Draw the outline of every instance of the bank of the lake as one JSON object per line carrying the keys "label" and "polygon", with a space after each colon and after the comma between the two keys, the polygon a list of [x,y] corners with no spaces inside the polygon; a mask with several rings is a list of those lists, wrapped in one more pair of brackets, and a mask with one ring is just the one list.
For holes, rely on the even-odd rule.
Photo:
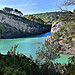
{"label": "bank of the lake", "polygon": [[43,43],[44,43],[46,37],[52,33],[49,32],[44,34],[31,37],[23,38],[9,39],[0,39],[0,51],[2,54],[6,54],[8,50],[10,50],[12,46],[15,46],[13,45],[18,44],[17,52],[18,51],[21,53],[26,54],[24,55],[29,56],[31,54],[33,57],[34,59],[36,57],[36,53],[35,55],[37,48],[38,50],[38,46],[39,48],[42,44]]}
{"label": "bank of the lake", "polygon": [[[31,54],[34,60],[36,57],[36,51],[38,48],[38,47],[42,46],[42,45],[44,42],[46,37],[52,34],[49,32],[44,34],[31,37],[23,38],[9,39],[0,39],[0,51],[2,54],[6,54],[8,51],[8,50],[12,49],[10,48],[16,44],[18,44],[17,52],[18,50],[20,54],[21,53],[25,54],[28,58]],[[69,62],[67,61],[69,56],[70,57],[72,55],[63,55],[62,53],[61,58],[56,59],[54,62],[67,63]]]}

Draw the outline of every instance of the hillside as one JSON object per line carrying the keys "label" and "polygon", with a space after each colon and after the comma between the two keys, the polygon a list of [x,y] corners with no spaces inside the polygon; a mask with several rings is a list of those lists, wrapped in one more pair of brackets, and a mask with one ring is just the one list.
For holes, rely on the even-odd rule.
{"label": "hillside", "polygon": [[58,53],[65,54],[70,54],[75,55],[75,14],[71,13],[68,13],[66,14],[62,16],[61,15],[61,19],[57,21],[56,21],[52,24],[51,31],[51,36],[48,36],[45,41],[45,43],[48,44],[46,45],[51,47],[58,50],[60,52]]}
{"label": "hillside", "polygon": [[26,18],[31,21],[42,24],[46,24],[45,23],[42,19],[38,18],[36,18],[36,17],[32,15],[28,15]]}
{"label": "hillside", "polygon": [[[60,15],[67,13],[65,12],[46,12],[48,13],[43,13],[35,14],[31,14],[37,18],[40,18],[41,19],[48,24],[52,23],[53,21],[58,19]],[[26,18],[28,15],[25,15]]]}
{"label": "hillside", "polygon": [[5,12],[1,10],[0,11],[0,38],[13,38],[24,37],[29,36],[42,34],[47,32],[50,31],[51,27],[51,26],[46,25],[38,23],[36,23],[25,18],[26,17],[20,16],[6,12]]}

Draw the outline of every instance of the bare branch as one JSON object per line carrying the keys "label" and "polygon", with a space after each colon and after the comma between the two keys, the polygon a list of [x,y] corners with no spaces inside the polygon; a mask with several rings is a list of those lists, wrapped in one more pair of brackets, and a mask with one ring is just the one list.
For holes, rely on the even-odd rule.
{"label": "bare branch", "polygon": [[65,0],[63,4],[64,5],[66,6],[75,5],[75,0]]}
{"label": "bare branch", "polygon": [[59,10],[63,12],[68,12],[68,10],[66,9],[62,9],[61,6],[58,6]]}

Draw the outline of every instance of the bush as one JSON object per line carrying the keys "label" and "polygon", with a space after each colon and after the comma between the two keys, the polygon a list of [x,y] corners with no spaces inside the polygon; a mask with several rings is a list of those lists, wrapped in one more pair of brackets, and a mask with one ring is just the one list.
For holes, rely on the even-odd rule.
{"label": "bush", "polygon": [[7,55],[4,55],[0,54],[0,75],[37,75],[38,71],[37,73],[38,70],[38,67],[36,65],[31,59],[26,57],[26,56],[21,53],[19,54],[18,52],[16,55],[16,49],[18,45],[16,45],[10,49],[12,50],[10,51],[8,51]]}
{"label": "bush", "polygon": [[73,45],[72,41],[72,37],[70,37],[66,40],[62,40],[64,41],[62,42],[70,45]]}
{"label": "bush", "polygon": [[58,31],[54,33],[53,36],[57,41],[59,38],[59,31]]}

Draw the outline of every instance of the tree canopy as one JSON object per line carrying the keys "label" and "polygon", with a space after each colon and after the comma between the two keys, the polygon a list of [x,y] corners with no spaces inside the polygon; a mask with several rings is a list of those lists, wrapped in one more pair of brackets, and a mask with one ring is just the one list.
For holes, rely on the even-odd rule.
{"label": "tree canopy", "polygon": [[37,23],[44,24],[44,21],[42,19],[38,18],[36,18],[36,17],[32,15],[28,15],[27,18],[28,19]]}
{"label": "tree canopy", "polygon": [[9,12],[13,11],[13,8],[5,7],[3,10],[3,11],[11,13]]}
{"label": "tree canopy", "polygon": [[65,0],[64,3],[65,6],[74,5],[75,5],[75,0]]}
{"label": "tree canopy", "polygon": [[15,12],[21,14],[19,15],[23,15],[23,13],[17,9],[9,8],[10,7],[7,7],[3,8],[3,11],[8,13]]}
{"label": "tree canopy", "polygon": [[23,14],[23,13],[17,9],[16,9],[13,11],[20,13],[22,16]]}

